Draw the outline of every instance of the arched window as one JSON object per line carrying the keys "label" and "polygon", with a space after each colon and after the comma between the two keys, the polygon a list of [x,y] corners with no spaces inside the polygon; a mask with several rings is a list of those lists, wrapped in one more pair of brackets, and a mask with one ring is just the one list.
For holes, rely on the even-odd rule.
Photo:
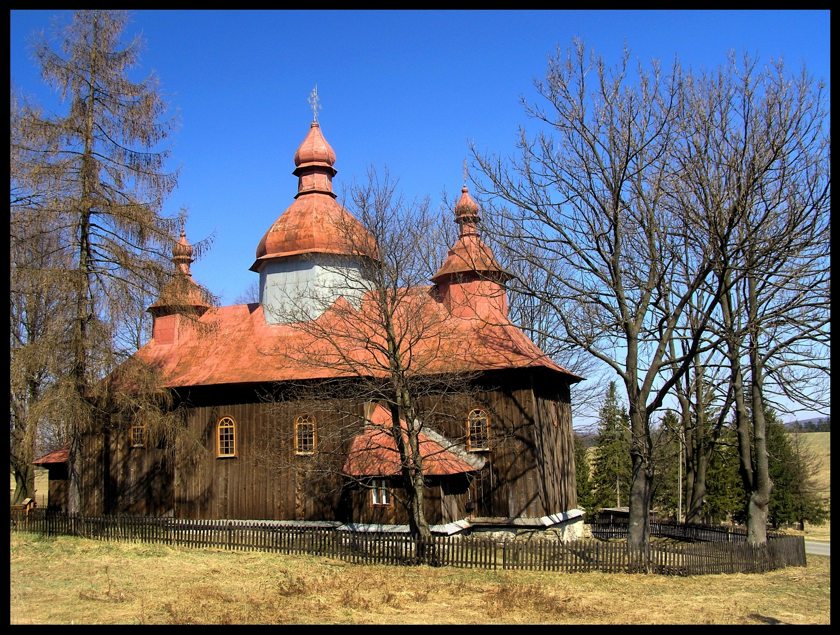
{"label": "arched window", "polygon": [[482,409],[474,409],[469,412],[467,419],[467,449],[470,451],[478,451],[489,450],[489,418],[486,412]]}
{"label": "arched window", "polygon": [[129,430],[130,447],[135,448],[144,448],[146,444],[146,426],[141,424],[137,425],[132,425]]}
{"label": "arched window", "polygon": [[314,453],[317,445],[317,439],[316,420],[312,415],[307,414],[298,416],[294,419],[295,431],[295,453],[301,455],[310,455]]}
{"label": "arched window", "polygon": [[232,417],[226,416],[220,419],[217,424],[217,457],[236,457],[236,423]]}

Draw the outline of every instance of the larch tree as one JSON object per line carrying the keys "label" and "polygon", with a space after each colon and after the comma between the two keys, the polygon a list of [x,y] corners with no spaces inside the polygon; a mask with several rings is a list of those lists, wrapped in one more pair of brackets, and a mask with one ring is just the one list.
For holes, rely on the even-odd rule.
{"label": "larch tree", "polygon": [[60,241],[66,233],[38,212],[44,201],[44,178],[36,166],[25,163],[33,158],[20,151],[22,145],[21,108],[13,92],[11,101],[10,136],[10,464],[17,485],[11,502],[18,503],[25,498],[34,497],[34,471],[32,463],[38,451],[55,451],[62,440],[61,430],[49,429],[50,388],[67,370],[70,315],[67,311],[72,295],[66,276],[67,261],[60,248]]}
{"label": "larch tree", "polygon": [[176,184],[177,174],[166,170],[167,151],[161,147],[171,128],[154,76],[138,82],[130,80],[127,72],[137,65],[141,42],[137,37],[124,46],[120,38],[129,18],[125,11],[87,10],[74,12],[72,21],[61,34],[58,50],[41,34],[33,49],[44,80],[58,92],[67,109],[63,115],[45,116],[30,107],[20,113],[20,132],[13,150],[20,158],[20,180],[39,183],[39,204],[26,207],[13,221],[35,223],[54,232],[54,255],[70,288],[67,302],[69,333],[65,346],[52,354],[67,356],[67,373],[55,376],[51,389],[60,408],[51,410],[50,417],[63,425],[70,445],[68,511],[84,511],[83,490],[80,483],[83,437],[103,421],[110,398],[125,398],[125,390],[110,390],[111,383],[102,381],[124,358],[117,354],[117,337],[128,307],[134,307],[134,298],[161,288],[170,275],[168,254],[176,235],[178,219],[163,216],[163,203]]}

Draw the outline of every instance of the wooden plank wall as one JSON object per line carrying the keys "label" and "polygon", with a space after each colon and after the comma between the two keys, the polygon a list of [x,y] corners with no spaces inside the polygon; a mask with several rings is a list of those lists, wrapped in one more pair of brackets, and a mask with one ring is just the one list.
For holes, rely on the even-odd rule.
{"label": "wooden plank wall", "polygon": [[[192,409],[188,418],[187,433],[180,438],[175,469],[175,516],[186,518],[285,519],[332,519],[341,507],[342,480],[338,474],[352,435],[360,429],[361,419],[343,415],[362,408],[347,401],[328,409],[323,405],[309,404],[249,402],[218,406],[199,406]],[[315,414],[319,439],[317,456],[295,455],[293,437],[295,416],[307,413]],[[216,458],[216,423],[223,416],[232,417],[236,423],[236,458]]]}
{"label": "wooden plank wall", "polygon": [[[198,390],[187,396],[191,403],[185,431],[177,437],[174,458],[165,449],[149,448],[140,450],[128,447],[128,433],[93,436],[85,440],[85,514],[94,515],[113,512],[155,515],[171,513],[180,518],[351,520],[362,522],[405,522],[405,513],[396,502],[390,509],[371,510],[367,490],[345,491],[339,473],[352,437],[361,429],[363,404],[349,399],[326,402],[265,401],[252,386]],[[490,416],[491,451],[481,453],[488,463],[472,487],[482,486],[486,494],[473,511],[476,516],[540,516],[570,509],[576,504],[569,385],[555,375],[510,371],[486,375],[471,393],[421,397],[420,409],[439,432],[466,447],[466,415],[474,407],[486,408]],[[429,523],[443,523],[467,516],[467,478],[456,486],[432,481],[426,495]],[[294,416],[314,413],[318,423],[318,458],[294,455]],[[236,423],[236,458],[216,458],[216,424],[223,415],[232,417]]]}

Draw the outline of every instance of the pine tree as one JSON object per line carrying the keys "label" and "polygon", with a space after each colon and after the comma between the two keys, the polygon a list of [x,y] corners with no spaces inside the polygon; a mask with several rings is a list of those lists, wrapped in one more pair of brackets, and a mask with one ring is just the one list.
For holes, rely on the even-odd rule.
{"label": "pine tree", "polygon": [[673,411],[668,410],[662,419],[659,426],[654,435],[654,450],[653,454],[654,468],[652,505],[660,514],[676,518],[680,509],[679,498],[685,494],[684,485],[685,475],[680,465],[682,449],[679,434],[681,423],[678,416]]}
{"label": "pine tree", "polygon": [[745,521],[747,499],[739,472],[739,462],[736,432],[731,425],[725,428],[711,455],[707,475],[707,489],[703,504],[702,516],[704,521],[710,524],[730,520],[739,524]]}
{"label": "pine tree", "polygon": [[594,508],[628,506],[631,477],[630,437],[629,420],[625,407],[620,407],[617,400],[615,382],[610,382],[603,404],[599,411],[598,433],[595,452],[593,481],[594,493],[593,502]]}

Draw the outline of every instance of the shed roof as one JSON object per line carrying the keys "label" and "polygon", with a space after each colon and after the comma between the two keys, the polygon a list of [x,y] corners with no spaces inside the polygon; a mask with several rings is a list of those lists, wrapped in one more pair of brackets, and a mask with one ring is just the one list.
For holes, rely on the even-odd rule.
{"label": "shed roof", "polygon": [[34,460],[33,464],[37,465],[58,464],[67,462],[69,459],[69,448],[65,447],[42,456]]}
{"label": "shed roof", "polygon": [[[354,438],[342,471],[346,474],[354,477],[395,476],[401,473],[401,463],[394,436],[391,430],[391,413],[381,405],[377,404],[370,416],[369,421],[362,432]],[[454,443],[435,433],[431,434],[420,432],[418,436],[420,453],[423,460],[424,474],[428,476],[443,476],[469,472],[479,469],[484,463],[483,459],[466,456]],[[401,419],[400,424],[403,431],[403,438],[407,440],[407,423]]]}

